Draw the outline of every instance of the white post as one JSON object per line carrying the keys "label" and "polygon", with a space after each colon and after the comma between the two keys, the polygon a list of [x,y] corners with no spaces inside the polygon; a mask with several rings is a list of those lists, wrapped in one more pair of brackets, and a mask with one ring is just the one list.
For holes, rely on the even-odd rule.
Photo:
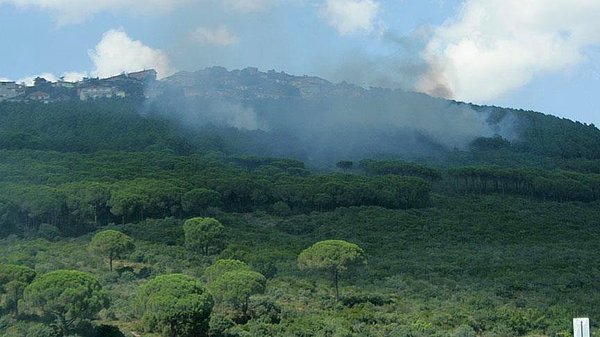
{"label": "white post", "polygon": [[589,318],[574,318],[573,321],[574,337],[590,337],[590,329]]}

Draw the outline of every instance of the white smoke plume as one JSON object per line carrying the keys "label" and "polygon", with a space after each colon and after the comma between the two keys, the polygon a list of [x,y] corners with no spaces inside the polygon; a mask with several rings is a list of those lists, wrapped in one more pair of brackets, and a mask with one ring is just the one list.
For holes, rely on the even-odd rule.
{"label": "white smoke plume", "polygon": [[[592,0],[531,0],[527,1],[513,0],[467,0],[463,5],[457,17],[436,28],[422,55],[431,66],[429,71],[422,77],[417,87],[420,91],[439,96],[448,96],[451,92],[455,99],[486,103],[528,83],[538,74],[568,69],[581,63],[585,58],[584,47],[600,43],[600,1]],[[440,92],[440,88],[448,88],[444,92]]]}

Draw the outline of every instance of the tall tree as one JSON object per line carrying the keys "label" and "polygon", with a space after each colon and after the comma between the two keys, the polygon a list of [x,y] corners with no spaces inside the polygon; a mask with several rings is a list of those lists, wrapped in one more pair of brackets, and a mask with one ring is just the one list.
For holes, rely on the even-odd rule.
{"label": "tall tree", "polygon": [[182,195],[181,202],[183,211],[189,214],[194,215],[201,215],[206,212],[207,207],[216,207],[221,206],[221,195],[217,192],[213,190],[201,188],[194,189]]}
{"label": "tall tree", "polygon": [[219,221],[213,218],[205,218],[197,217],[186,220],[183,226],[185,238],[185,244],[188,249],[195,251],[202,251],[204,255],[208,256],[210,247],[216,244],[223,239],[223,236],[225,228]]}
{"label": "tall tree", "polygon": [[261,274],[257,272],[248,270],[235,270],[225,273],[220,277],[213,281],[210,287],[216,299],[231,304],[236,309],[240,311],[243,321],[247,320],[250,296],[254,295],[264,293],[266,286],[266,278]]}
{"label": "tall tree", "polygon": [[131,253],[135,248],[132,238],[125,234],[114,230],[107,230],[96,233],[90,242],[89,247],[90,251],[101,256],[109,258],[109,268],[111,272],[113,269],[113,260],[122,257],[126,254]]}
{"label": "tall tree", "polygon": [[0,293],[7,294],[9,307],[11,307],[16,318],[19,314],[18,305],[18,300],[22,297],[24,288],[32,282],[36,275],[35,271],[27,267],[18,265],[4,264],[0,264]]}
{"label": "tall tree", "polygon": [[96,182],[82,181],[83,182],[69,183],[62,186],[67,196],[66,200],[68,208],[69,208],[72,214],[82,219],[93,218],[94,225],[98,226],[98,217],[99,213],[106,205],[111,196],[109,188],[105,184]]}
{"label": "tall tree", "polygon": [[144,328],[148,331],[159,332],[168,337],[185,337],[206,336],[208,329],[208,324],[213,305],[213,298],[200,282],[192,277],[181,274],[160,275],[139,288],[135,300],[134,306],[143,323]]}
{"label": "tall tree", "polygon": [[108,307],[109,299],[98,281],[91,275],[83,272],[70,270],[59,270],[45,274],[38,278],[25,288],[24,294],[24,298],[29,307],[40,314],[54,316],[56,320],[56,326],[62,336],[67,336],[70,332],[77,322],[93,319],[101,309]]}
{"label": "tall tree", "polygon": [[336,300],[339,300],[339,277],[340,273],[348,269],[350,265],[361,263],[365,261],[365,256],[364,252],[358,245],[341,240],[327,240],[318,242],[301,252],[298,258],[298,264],[301,270],[305,270],[309,269],[316,270],[320,270],[328,272],[335,289]]}
{"label": "tall tree", "polygon": [[242,270],[249,271],[250,267],[245,263],[241,261],[234,259],[221,259],[216,261],[210,266],[205,269],[203,275],[204,279],[210,284],[211,283],[225,274],[225,273],[238,270]]}

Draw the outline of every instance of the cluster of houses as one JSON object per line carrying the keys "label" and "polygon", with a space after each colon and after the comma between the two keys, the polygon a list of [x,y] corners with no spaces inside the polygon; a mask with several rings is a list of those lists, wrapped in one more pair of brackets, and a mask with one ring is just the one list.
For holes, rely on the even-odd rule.
{"label": "cluster of houses", "polygon": [[184,97],[193,98],[223,98],[237,100],[260,99],[279,99],[285,97],[301,97],[307,99],[316,99],[333,96],[342,97],[359,97],[365,95],[365,90],[360,87],[344,83],[335,84],[321,78],[310,76],[296,76],[272,70],[263,72],[253,67],[230,71],[222,67],[212,67],[194,72],[180,72],[161,81],[162,86],[155,86],[148,94],[154,97],[161,95],[161,90],[166,87],[178,89]]}
{"label": "cluster of houses", "polygon": [[157,74],[155,70],[151,69],[130,73],[124,73],[120,75],[102,79],[96,78],[85,78],[81,81],[77,82],[68,82],[64,81],[50,82],[42,78],[36,78],[32,87],[14,82],[0,82],[0,102],[6,101],[13,102],[29,102],[33,101],[47,103],[74,100],[79,100],[83,101],[107,98],[144,97],[144,88],[150,83],[156,81]]}

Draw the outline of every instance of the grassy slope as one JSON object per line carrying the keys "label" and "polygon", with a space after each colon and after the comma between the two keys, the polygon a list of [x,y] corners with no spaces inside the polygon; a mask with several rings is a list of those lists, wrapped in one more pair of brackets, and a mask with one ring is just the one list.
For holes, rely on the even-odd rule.
{"label": "grassy slope", "polygon": [[[522,326],[524,333],[547,333],[569,332],[571,318],[579,315],[600,316],[600,298],[594,296],[600,288],[600,254],[598,250],[600,209],[598,204],[546,203],[505,196],[436,196],[433,208],[403,211],[363,207],[282,218],[259,214],[249,215],[224,214],[218,217],[229,227],[229,244],[220,256],[241,258],[261,270],[267,262],[274,262],[279,272],[269,282],[267,298],[274,300],[282,307],[282,324],[261,327],[276,335],[301,335],[299,331],[325,329],[377,336],[442,335],[466,324],[489,332],[484,336],[507,335]],[[0,261],[34,266],[40,272],[61,268],[74,268],[95,273],[114,295],[113,309],[107,317],[119,320],[129,329],[131,317],[127,299],[141,280],[108,274],[101,260],[89,256],[84,247],[87,237],[48,244],[44,241],[3,241]],[[301,273],[295,266],[295,258],[301,250],[316,241],[331,238],[344,239],[358,243],[365,249],[369,257],[368,265],[346,274],[342,290],[347,301],[361,302],[353,307],[333,305],[329,283],[321,275]],[[155,273],[184,272],[199,276],[212,259],[194,258],[190,261],[183,247],[162,245],[163,236],[152,237],[138,230],[139,226],[129,225],[122,229],[141,239],[149,239],[157,242],[139,242],[134,258],[145,263],[125,263],[139,269],[142,265],[152,266]],[[174,227],[170,233],[177,242],[178,230]]]}

